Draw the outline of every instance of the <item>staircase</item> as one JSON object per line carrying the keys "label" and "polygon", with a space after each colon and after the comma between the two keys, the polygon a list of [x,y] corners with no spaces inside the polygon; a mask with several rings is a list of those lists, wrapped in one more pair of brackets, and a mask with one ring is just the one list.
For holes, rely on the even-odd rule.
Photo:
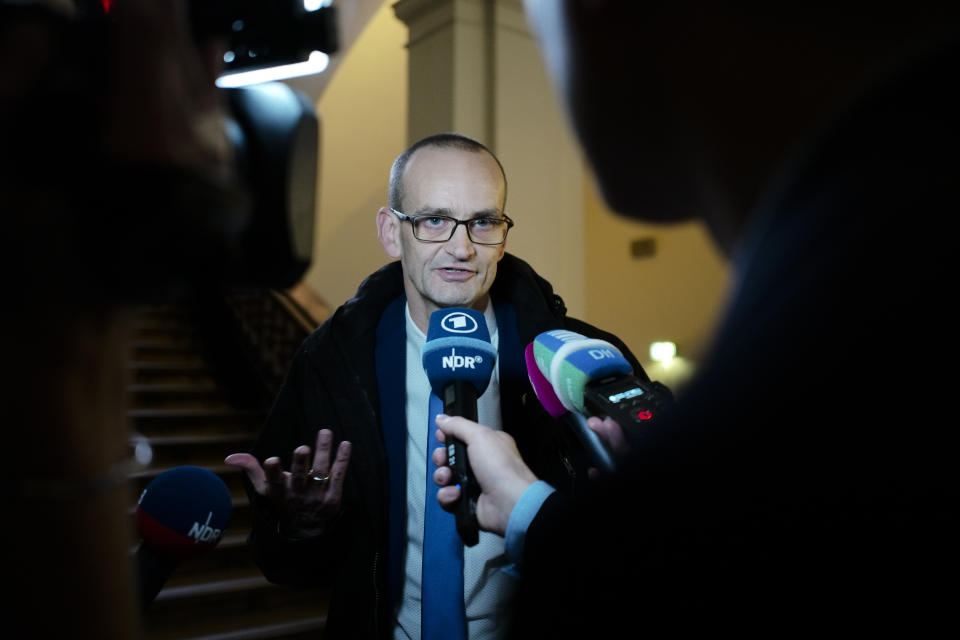
{"label": "staircase", "polygon": [[[250,451],[289,358],[312,326],[287,312],[270,291],[237,298],[240,303],[164,304],[142,306],[137,315],[135,337],[131,346],[128,420],[134,442],[147,442],[154,453],[150,465],[130,476],[136,498],[159,473],[180,465],[201,466],[219,475],[230,489],[233,507],[231,521],[220,543],[210,553],[180,562],[162,590],[143,612],[144,640],[231,640],[320,638],[330,593],[324,589],[293,589],[267,583],[252,560],[245,544],[250,524],[249,504],[239,471],[222,463],[226,454]],[[272,358],[272,369],[264,363]],[[133,519],[136,504],[130,506]]]}

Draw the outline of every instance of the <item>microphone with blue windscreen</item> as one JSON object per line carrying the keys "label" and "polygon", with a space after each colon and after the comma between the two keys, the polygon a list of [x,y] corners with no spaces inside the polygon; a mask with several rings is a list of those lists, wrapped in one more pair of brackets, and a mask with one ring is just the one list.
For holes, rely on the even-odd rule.
{"label": "microphone with blue windscreen", "polygon": [[[441,400],[444,413],[477,421],[477,401],[489,384],[496,362],[496,351],[491,343],[484,315],[472,309],[462,308],[444,308],[431,313],[427,337],[421,353],[421,360],[433,392]],[[471,546],[477,543],[479,531],[476,515],[476,503],[480,492],[469,466],[466,447],[461,440],[450,438],[447,444],[448,463],[462,492],[455,514],[457,531],[464,544]]]}
{"label": "microphone with blue windscreen", "polygon": [[141,592],[141,603],[146,606],[154,599],[179,562],[211,551],[220,542],[232,516],[232,501],[228,487],[218,475],[205,468],[187,465],[172,468],[161,473],[149,483],[140,496],[136,512],[137,530],[142,540],[136,552]]}

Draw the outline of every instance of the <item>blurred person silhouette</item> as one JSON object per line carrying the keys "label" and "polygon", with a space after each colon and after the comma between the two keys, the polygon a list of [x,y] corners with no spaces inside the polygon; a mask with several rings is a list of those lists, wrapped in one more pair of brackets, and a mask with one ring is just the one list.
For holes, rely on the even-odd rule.
{"label": "blurred person silhouette", "polygon": [[[958,520],[957,434],[951,423],[955,323],[948,309],[954,265],[950,221],[958,209],[958,100],[954,79],[959,60],[960,4],[947,2],[885,3],[632,2],[609,0],[526,0],[526,11],[552,79],[607,203],[622,216],[660,223],[701,218],[730,259],[736,277],[709,356],[667,420],[632,439],[611,422],[591,418],[591,426],[623,454],[622,472],[599,481],[585,498],[568,500],[530,472],[508,436],[460,418],[438,417],[440,431],[466,440],[473,469],[483,489],[477,509],[482,528],[505,535],[507,552],[523,573],[514,635],[558,638],[701,632],[772,636],[794,633],[867,633],[907,628],[912,635],[955,628]],[[435,473],[439,503],[450,509],[460,497],[445,466]],[[438,447],[433,459],[443,465],[446,452]]]}
{"label": "blurred person silhouette", "polygon": [[115,5],[111,24],[84,21],[72,2],[0,2],[0,188],[5,224],[3,262],[7,299],[0,328],[6,340],[3,406],[6,410],[8,463],[4,472],[4,564],[11,579],[3,624],[19,638],[77,634],[100,638],[132,638],[139,633],[131,552],[134,541],[129,512],[133,500],[128,477],[133,470],[124,415],[132,303],[183,290],[207,264],[230,254],[234,228],[241,228],[249,210],[247,196],[236,177],[221,124],[224,113],[214,85],[218,44],[195,45],[189,34],[182,2],[170,0],[126,0]]}

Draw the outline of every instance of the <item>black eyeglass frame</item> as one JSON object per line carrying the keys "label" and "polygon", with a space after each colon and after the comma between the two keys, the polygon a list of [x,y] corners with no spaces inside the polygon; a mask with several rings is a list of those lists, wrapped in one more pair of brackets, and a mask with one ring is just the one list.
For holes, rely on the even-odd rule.
{"label": "black eyeglass frame", "polygon": [[[390,211],[397,215],[401,220],[410,222],[414,237],[420,242],[429,243],[441,243],[448,242],[454,235],[457,229],[460,225],[464,225],[467,233],[468,238],[472,243],[485,246],[497,246],[505,243],[509,231],[515,224],[513,220],[505,214],[501,214],[499,218],[487,216],[481,216],[464,220],[459,220],[450,216],[438,214],[432,214],[408,215],[396,210],[391,207]],[[423,239],[416,235],[416,226],[415,221],[419,218],[440,218],[453,221],[454,225],[448,238],[441,240],[433,240]],[[503,221],[507,224],[503,239],[496,243],[491,243],[479,242],[473,239],[470,233],[470,224],[478,220]]]}

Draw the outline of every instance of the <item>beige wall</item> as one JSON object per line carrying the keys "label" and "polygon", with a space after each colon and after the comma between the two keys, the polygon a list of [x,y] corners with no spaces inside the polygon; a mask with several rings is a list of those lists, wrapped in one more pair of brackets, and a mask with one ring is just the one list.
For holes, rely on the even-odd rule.
{"label": "beige wall", "polygon": [[[654,225],[637,222],[612,213],[602,200],[595,187],[592,176],[585,175],[587,291],[588,320],[618,335],[628,344],[651,374],[680,386],[709,346],[713,327],[725,302],[730,279],[727,260],[714,246],[705,227],[698,223],[675,225]],[[650,363],[648,349],[651,342],[664,340],[675,342],[682,361],[665,370]],[[657,252],[651,257],[634,258],[631,254],[631,242],[653,237]]]}
{"label": "beige wall", "polygon": [[494,60],[495,94],[492,104],[495,149],[504,165],[509,179],[508,214],[518,222],[508,241],[508,250],[530,263],[540,274],[551,282],[572,315],[585,319],[590,312],[586,302],[583,190],[583,162],[546,75],[538,47],[528,31],[521,4],[512,2],[500,2],[496,18],[495,52]]}
{"label": "beige wall", "polygon": [[389,3],[384,3],[374,14],[353,45],[345,54],[317,103],[317,109],[321,124],[321,148],[319,188],[313,263],[305,279],[326,302],[335,308],[353,295],[362,278],[389,261],[376,239],[375,215],[379,207],[386,204],[389,170],[393,160],[407,145],[407,76],[406,29],[395,17]]}

